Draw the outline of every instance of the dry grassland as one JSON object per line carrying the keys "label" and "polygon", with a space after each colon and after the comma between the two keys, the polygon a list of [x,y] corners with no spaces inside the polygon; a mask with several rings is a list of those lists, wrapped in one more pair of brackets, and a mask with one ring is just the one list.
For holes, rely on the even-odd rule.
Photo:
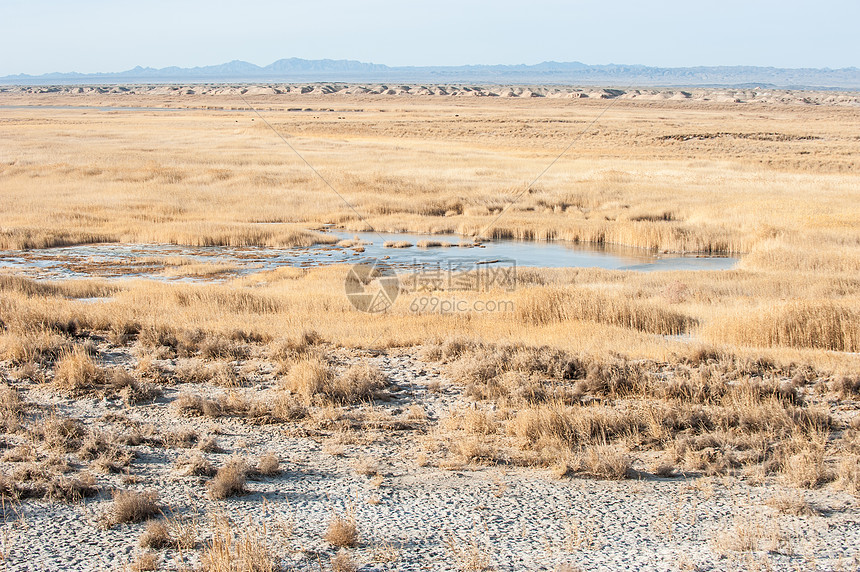
{"label": "dry grassland", "polygon": [[[587,127],[608,102],[488,99],[452,102],[437,98],[299,98],[288,94],[279,98],[248,97],[248,102],[261,107],[303,105],[332,112],[265,111],[265,120],[286,136],[375,229],[482,234],[498,212],[514,200],[549,162],[581,133],[570,153],[523,195],[486,235],[604,242],[669,251],[749,252],[755,268],[858,270],[856,168],[858,110],[851,107],[619,102],[596,125]],[[308,239],[297,227],[333,223],[358,230],[366,224],[316,177],[255,114],[245,112],[6,110],[0,159],[4,189],[2,246],[11,248],[103,240],[178,242],[186,244],[304,244]],[[190,95],[183,105],[246,105],[233,95],[199,100]],[[36,103],[87,104],[86,99],[36,99]],[[167,101],[119,100],[122,105],[157,105]]]}
{"label": "dry grassland", "polygon": [[[643,332],[675,334],[695,326],[708,341],[746,346],[782,346],[857,351],[857,278],[860,267],[860,205],[855,157],[860,147],[855,133],[859,112],[852,107],[684,102],[640,103],[619,100],[597,125],[584,129],[607,103],[603,101],[523,100],[329,96],[248,96],[248,102],[266,109],[265,116],[345,197],[361,217],[330,191],[254,113],[187,111],[4,110],[0,168],[4,197],[0,210],[0,247],[29,248],[97,241],[158,242],[199,245],[303,245],[322,239],[311,230],[327,223],[357,230],[413,231],[613,243],[662,250],[744,254],[736,273],[647,277],[608,273],[573,273],[599,294],[592,302],[578,289],[579,309],[603,303],[606,296],[625,295],[596,321]],[[245,106],[235,95],[138,98],[33,95],[31,104],[207,105]],[[582,311],[571,306],[556,316],[529,316],[527,321],[546,330]],[[567,144],[582,133],[571,151],[526,192],[529,183]],[[552,302],[552,294],[537,290],[523,312]],[[669,306],[674,317],[622,319],[621,314],[660,313]],[[367,338],[348,321],[351,342]],[[301,324],[326,329],[306,316],[296,316]],[[298,105],[327,112],[286,112]],[[202,274],[226,269],[200,268]],[[418,341],[406,334],[403,343]]]}
{"label": "dry grassland", "polygon": [[[638,273],[592,269],[518,269],[516,290],[438,292],[470,302],[511,299],[513,312],[439,314],[410,311],[411,292],[404,291],[386,314],[369,316],[355,310],[343,294],[344,267],[282,268],[217,283],[172,283],[146,280],[42,282],[0,273],[0,421],[5,428],[0,489],[4,499],[42,498],[75,502],[123,484],[99,519],[102,527],[139,526],[141,548],[174,554],[207,570],[277,570],[278,558],[265,528],[238,525],[211,510],[209,526],[161,506],[156,481],[137,476],[137,455],[197,447],[172,458],[164,470],[200,481],[199,503],[217,503],[249,494],[249,481],[281,478],[283,464],[272,451],[250,460],[234,431],[274,426],[289,436],[315,439],[337,460],[350,445],[391,441],[416,471],[508,466],[551,468],[558,478],[576,475],[612,480],[630,478],[733,477],[755,485],[856,495],[860,487],[860,355],[860,137],[860,110],[852,107],[619,101],[595,126],[587,127],[606,101],[287,96],[247,98],[361,214],[361,218],[299,161],[257,115],[233,111],[98,111],[0,108],[0,250],[113,241],[213,245],[307,245],[326,239],[316,232],[327,223],[353,230],[406,231],[618,244],[664,251],[738,254],[742,259],[735,270]],[[451,386],[428,383],[423,397],[451,398],[450,409],[432,412],[365,357],[401,352],[439,368]],[[330,569],[355,569],[352,552],[373,543],[349,507],[321,525]],[[147,414],[231,424],[228,459],[221,438],[91,412],[113,402],[127,415]],[[750,534],[750,522],[739,522],[712,543],[714,552],[751,553],[772,539],[783,555],[785,539]],[[156,100],[115,96],[121,105],[243,106],[234,95]],[[449,551],[461,570],[491,566],[483,549],[462,547],[451,535]],[[231,269],[176,259],[167,274],[229,277]],[[387,482],[377,460],[366,456],[348,461],[375,488]],[[102,99],[33,95],[31,103],[61,105],[105,104]],[[780,499],[770,509],[811,519],[808,505]],[[584,130],[574,147],[532,187],[528,183]],[[157,552],[141,552],[136,569],[158,566]],[[570,537],[577,547],[593,539],[578,528]],[[297,106],[335,111],[287,112]],[[377,545],[373,562],[386,560]]]}

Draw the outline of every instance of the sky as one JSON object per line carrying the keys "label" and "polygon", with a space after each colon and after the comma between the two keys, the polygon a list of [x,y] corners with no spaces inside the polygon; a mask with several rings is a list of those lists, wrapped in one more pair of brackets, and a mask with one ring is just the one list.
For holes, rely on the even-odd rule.
{"label": "sky", "polygon": [[237,59],[264,66],[283,57],[349,59],[392,65],[532,64],[544,61],[578,61],[589,64],[639,64],[667,67],[707,65],[749,65],[783,67],[860,67],[860,40],[856,30],[860,17],[860,1],[722,0],[718,2],[678,1],[479,0],[391,1],[375,0],[233,1],[213,0],[167,1],[83,0],[0,0],[0,76],[21,73],[35,74],[75,71],[85,73],[123,71],[139,65],[149,67],[214,65]]}

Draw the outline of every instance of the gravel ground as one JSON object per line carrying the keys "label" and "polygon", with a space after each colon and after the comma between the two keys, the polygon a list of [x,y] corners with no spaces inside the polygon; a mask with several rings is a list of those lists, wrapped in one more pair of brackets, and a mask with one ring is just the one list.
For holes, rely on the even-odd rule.
{"label": "gravel ground", "polygon": [[[6,570],[120,570],[135,559],[144,524],[123,524],[107,529],[100,525],[100,516],[109,509],[111,487],[158,491],[165,514],[198,523],[199,550],[159,552],[161,570],[198,567],[200,550],[208,540],[211,516],[225,513],[239,531],[256,526],[289,570],[328,570],[336,550],[322,538],[332,514],[354,514],[361,540],[349,553],[362,570],[785,570],[859,570],[860,514],[855,497],[826,488],[813,491],[787,490],[776,482],[756,485],[735,477],[658,478],[650,475],[618,482],[554,476],[549,470],[509,465],[441,468],[416,462],[424,431],[353,431],[348,438],[291,424],[253,425],[236,418],[178,417],[169,402],[183,391],[217,395],[227,390],[212,386],[170,385],[155,403],[127,408],[118,399],[64,399],[43,386],[28,388],[27,399],[107,430],[104,414],[117,413],[164,430],[185,428],[216,437],[223,452],[204,453],[217,468],[234,454],[250,459],[271,451],[280,457],[282,474],[249,481],[247,494],[221,501],[207,499],[205,478],[181,476],[172,465],[187,449],[138,445],[130,470],[137,483],[120,474],[98,476],[102,493],[76,504],[35,501],[6,502],[3,507],[2,550]],[[436,365],[420,361],[415,352],[400,350],[372,354],[335,350],[335,358],[344,364],[362,358],[378,365],[398,387],[392,399],[374,404],[375,411],[399,418],[409,404],[422,403],[431,424],[465,403],[459,389],[448,381]],[[766,501],[784,493],[804,496],[816,513],[805,516],[782,515]],[[234,391],[255,396],[277,376],[263,363],[257,370],[259,384]],[[377,463],[379,477],[360,475],[356,462]],[[131,363],[131,353],[119,350],[111,354],[114,364]],[[754,550],[734,550],[750,539]],[[427,389],[438,382],[442,390]]]}

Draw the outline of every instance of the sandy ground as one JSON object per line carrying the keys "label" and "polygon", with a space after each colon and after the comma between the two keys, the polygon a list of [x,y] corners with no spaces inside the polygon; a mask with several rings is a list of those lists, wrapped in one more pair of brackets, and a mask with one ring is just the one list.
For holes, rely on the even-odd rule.
{"label": "sandy ground", "polygon": [[[761,88],[611,88],[546,85],[466,85],[459,84],[419,85],[321,83],[304,84],[262,83],[258,84],[118,85],[0,86],[5,102],[11,105],[19,95],[24,104],[38,104],[40,95],[71,97],[70,104],[78,96],[111,96],[134,100],[139,96],[150,98],[158,96],[197,101],[207,108],[216,108],[206,104],[206,96],[265,96],[289,94],[309,97],[322,96],[336,101],[337,96],[379,96],[424,97],[428,96],[457,97],[543,98],[601,100],[620,98],[648,102],[675,101],[695,101],[717,103],[762,103],[773,104],[860,106],[860,93],[853,91],[822,91]],[[294,111],[326,111],[298,108]]]}
{"label": "sandy ground", "polygon": [[[378,366],[394,385],[390,399],[361,407],[387,422],[388,430],[327,428],[323,422],[315,430],[299,424],[254,425],[240,419],[178,416],[170,404],[182,391],[215,396],[228,390],[206,384],[171,384],[154,403],[126,407],[120,399],[66,399],[46,386],[14,381],[29,400],[66,416],[79,417],[87,426],[121,433],[131,426],[154,426],[160,431],[194,430],[201,436],[215,436],[222,451],[203,453],[217,468],[234,454],[250,459],[271,451],[280,457],[282,474],[249,481],[247,494],[221,501],[207,499],[205,478],[181,476],[173,462],[189,450],[139,444],[129,470],[136,483],[121,474],[97,475],[101,493],[74,505],[32,500],[4,504],[2,534],[4,567],[9,570],[118,570],[135,559],[144,524],[122,524],[106,530],[98,520],[109,508],[111,487],[158,491],[165,514],[198,523],[198,550],[160,552],[162,570],[199,566],[199,550],[206,544],[211,516],[226,513],[239,529],[259,526],[287,570],[327,570],[337,550],[322,539],[332,514],[354,513],[361,540],[351,554],[361,570],[750,570],[857,570],[860,559],[860,511],[855,497],[826,489],[811,491],[787,490],[774,483],[759,487],[735,477],[695,477],[659,478],[645,474],[619,482],[554,476],[549,470],[508,465],[484,466],[419,466],[419,450],[429,428],[466,404],[461,388],[450,382],[437,364],[422,361],[415,350],[390,350],[381,354],[333,349],[330,355],[343,364],[363,359]],[[804,496],[816,513],[806,516],[782,515],[766,502],[784,491]],[[234,390],[247,396],[260,396],[278,377],[272,365],[260,361],[248,376],[254,385]],[[132,366],[132,348],[108,348],[104,342],[100,350],[116,365]],[[425,424],[396,423],[414,403],[422,405],[428,417]],[[739,538],[752,538],[753,550],[732,550]],[[360,474],[356,466],[374,464],[379,476]],[[176,365],[176,359],[155,362],[166,370]],[[0,372],[13,379],[13,368],[6,362]]]}

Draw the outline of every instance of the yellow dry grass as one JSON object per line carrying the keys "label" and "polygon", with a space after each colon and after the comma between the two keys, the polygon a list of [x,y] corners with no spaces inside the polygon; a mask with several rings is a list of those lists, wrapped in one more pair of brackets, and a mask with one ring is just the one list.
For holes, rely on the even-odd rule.
{"label": "yellow dry grass", "polygon": [[[498,100],[444,102],[428,99],[370,101],[345,97],[329,103],[362,109],[362,113],[313,115],[267,110],[267,119],[277,130],[294,137],[292,142],[375,229],[482,234],[500,210],[514,204],[485,235],[614,243],[668,250],[752,252],[759,248],[805,243],[813,235],[819,258],[835,247],[836,256],[857,267],[858,230],[856,108],[619,102],[533,187],[520,198],[527,185],[599,112],[606,102],[547,100],[520,101]],[[35,247],[104,240],[173,242],[187,244],[306,244],[316,238],[302,230],[329,222],[360,230],[366,224],[302,164],[259,119],[248,113],[191,111],[166,114],[135,112],[94,113],[80,110],[7,109],[0,130],[0,172],[5,200],[0,208],[0,247]],[[299,95],[251,99],[259,106],[288,108]],[[208,97],[204,101],[186,100],[183,104],[242,104],[235,96]]]}
{"label": "yellow dry grass", "polygon": [[57,388],[63,391],[74,393],[84,392],[91,389],[105,379],[105,373],[84,350],[78,348],[66,354],[58,361],[55,372],[54,383]]}
{"label": "yellow dry grass", "polygon": [[[328,222],[352,229],[453,233],[620,244],[661,250],[746,253],[737,270],[725,272],[661,272],[648,275],[598,270],[520,270],[517,292],[454,292],[465,301],[511,299],[516,311],[443,315],[409,311],[409,294],[402,295],[388,314],[371,318],[354,310],[343,297],[344,268],[286,269],[241,278],[223,285],[157,284],[141,281],[116,285],[38,285],[10,277],[0,282],[0,319],[6,329],[0,340],[4,355],[20,362],[57,359],[68,347],[64,337],[78,327],[110,330],[121,337],[139,329],[159,344],[182,330],[206,330],[228,338],[240,332],[284,340],[312,329],[324,340],[349,347],[413,345],[447,338],[452,332],[487,341],[548,345],[596,354],[611,352],[662,359],[691,353],[704,343],[787,362],[801,361],[840,371],[856,370],[858,336],[856,310],[860,305],[860,179],[855,162],[860,146],[855,131],[860,112],[848,107],[620,101],[527,193],[526,186],[601,110],[605,102],[548,99],[520,100],[363,99],[358,96],[326,100],[329,106],[363,110],[348,114],[299,114],[286,111],[304,96],[290,95],[250,100],[267,109],[267,117],[362,215],[364,221],[305,167],[262,122],[242,112],[191,110],[164,114],[130,111],[98,113],[75,109],[3,109],[0,125],[0,248],[29,248],[103,240],[171,242],[198,245],[301,245],[324,239],[313,230]],[[243,106],[233,95],[184,98],[181,105]],[[111,104],[104,99],[33,97],[35,103]],[[207,275],[222,268],[173,264],[175,273]],[[114,297],[106,303],[85,306],[74,298],[106,295],[108,288]],[[122,105],[159,105],[151,98],[122,100]],[[700,340],[692,345],[665,336],[689,334]]]}
{"label": "yellow dry grass", "polygon": [[[299,357],[304,351],[300,342],[312,330],[316,339],[347,347],[379,348],[418,345],[447,339],[454,333],[469,339],[530,345],[549,345],[565,350],[600,355],[619,353],[635,358],[674,360],[710,347],[786,363],[806,363],[837,373],[855,373],[860,357],[844,351],[856,346],[858,322],[845,319],[858,305],[860,297],[853,289],[843,293],[825,277],[787,286],[779,276],[751,274],[746,271],[644,274],[604,271],[522,270],[523,284],[514,292],[455,291],[439,294],[469,301],[512,300],[515,312],[455,313],[414,313],[409,306],[415,295],[404,291],[386,314],[369,315],[353,309],[343,292],[344,266],[309,269],[297,278],[277,279],[277,272],[263,285],[246,285],[245,278],[223,284],[175,284],[140,280],[125,283],[106,300],[95,305],[59,296],[29,296],[18,291],[0,290],[0,319],[6,326],[0,337],[1,356],[21,364],[37,361],[48,363],[61,358],[71,349],[68,327],[116,332],[139,332],[139,343],[154,350],[165,348],[176,354],[232,355],[243,350],[230,340],[255,339],[270,340],[273,346]],[[314,394],[348,395],[335,386],[347,379],[326,373],[312,351],[285,378],[286,388],[310,400]],[[789,321],[795,314],[783,314],[786,287],[794,291],[791,304],[815,329]],[[671,303],[678,281],[682,281],[688,293],[684,301]],[[694,336],[691,340],[664,335],[685,331]],[[832,337],[814,337],[804,332],[831,332]],[[544,282],[551,286],[529,286],[529,279]],[[580,298],[597,303],[593,307],[582,304]],[[358,388],[365,380],[346,383]]]}
{"label": "yellow dry grass", "polygon": [[[344,295],[345,267],[279,269],[212,285],[147,281],[46,283],[0,274],[0,356],[23,368],[33,364],[62,393],[82,395],[106,384],[120,385],[79,342],[92,331],[148,355],[207,360],[235,360],[265,350],[281,368],[283,387],[261,401],[182,393],[172,406],[182,414],[281,421],[338,415],[386,388],[386,378],[365,364],[348,369],[325,355],[333,346],[379,348],[437,343],[453,378],[479,406],[450,421],[450,462],[512,462],[559,466],[559,472],[614,479],[636,476],[630,465],[659,451],[660,473],[736,474],[759,469],[794,486],[814,488],[829,483],[854,494],[860,488],[856,454],[842,451],[846,437],[820,437],[837,428],[814,402],[800,404],[796,387],[783,387],[784,376],[804,387],[804,363],[848,397],[855,395],[860,319],[860,210],[855,109],[621,103],[531,190],[519,197],[526,185],[600,110],[600,104],[552,101],[353,101],[331,104],[366,108],[345,120],[275,111],[270,118],[376,229],[622,244],[662,250],[745,253],[738,269],[724,272],[663,272],[648,274],[602,270],[519,268],[517,290],[435,292],[468,302],[510,300],[512,311],[443,314],[410,310],[413,293],[404,291],[385,315],[356,312]],[[195,245],[306,245],[322,239],[313,231],[326,222],[361,231],[367,224],[299,163],[270,131],[247,114],[192,111],[169,115],[30,110],[0,110],[0,114],[0,248],[30,248],[104,240],[170,242]],[[223,519],[203,548],[201,567],[208,570],[275,569],[277,561],[264,531],[239,534]],[[245,491],[245,479],[277,472],[278,458],[225,462],[217,472],[200,453],[176,461],[185,474],[209,477],[208,494],[225,500]],[[48,419],[34,438],[48,451],[98,450],[99,444],[75,424]],[[178,379],[241,386],[239,365],[177,367]],[[324,537],[332,546],[355,546],[361,539],[353,514],[333,514]],[[217,277],[228,267],[168,258],[166,275]],[[135,521],[156,514],[154,499],[131,497],[116,522]],[[4,399],[2,422],[19,425],[23,406],[11,392]],[[83,496],[84,483],[46,486],[44,496]],[[457,549],[469,567],[485,568],[483,552]],[[673,139],[677,134],[780,134],[786,137],[715,136]],[[193,444],[198,435],[164,434],[160,441]],[[759,546],[739,524],[737,546]],[[176,540],[153,529],[152,545]],[[769,361],[785,366],[786,375],[758,365]],[[355,470],[370,475],[375,463],[369,458]],[[579,371],[566,375],[567,359],[579,360]],[[507,207],[497,226],[483,230]]]}

